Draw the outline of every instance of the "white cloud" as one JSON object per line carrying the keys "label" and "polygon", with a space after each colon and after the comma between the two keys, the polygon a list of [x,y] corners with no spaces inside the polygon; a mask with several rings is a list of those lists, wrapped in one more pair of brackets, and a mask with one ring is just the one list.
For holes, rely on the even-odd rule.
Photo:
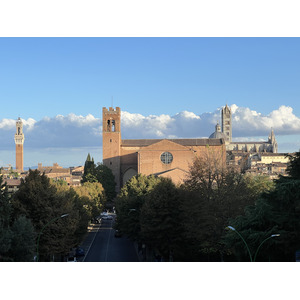
{"label": "white cloud", "polygon": [[240,136],[259,136],[268,134],[272,127],[276,135],[283,135],[300,134],[300,118],[294,115],[292,108],[287,106],[280,106],[278,110],[274,110],[269,114],[265,116],[258,112],[251,110],[248,108],[238,107],[234,104],[232,107],[233,136],[239,137]]}
{"label": "white cloud", "polygon": [[0,129],[8,130],[14,128],[15,128],[16,121],[11,119],[2,119],[0,122]]}

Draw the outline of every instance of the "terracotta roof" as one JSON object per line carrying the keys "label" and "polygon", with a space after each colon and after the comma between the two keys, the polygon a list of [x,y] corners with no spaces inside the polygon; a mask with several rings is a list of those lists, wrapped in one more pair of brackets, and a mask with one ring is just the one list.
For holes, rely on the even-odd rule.
{"label": "terracotta roof", "polygon": [[224,144],[224,140],[222,139],[209,139],[206,138],[202,139],[142,139],[122,140],[122,146],[129,147],[146,147],[159,142],[163,140],[167,140],[181,145],[184,146],[207,146],[205,145],[215,146]]}
{"label": "terracotta roof", "polygon": [[5,179],[4,181],[6,182],[8,186],[19,186],[21,183],[21,179]]}
{"label": "terracotta roof", "polygon": [[45,174],[54,173],[70,174],[70,169],[68,168],[52,168],[54,169],[50,168],[52,169],[43,170],[44,173],[45,171]]}

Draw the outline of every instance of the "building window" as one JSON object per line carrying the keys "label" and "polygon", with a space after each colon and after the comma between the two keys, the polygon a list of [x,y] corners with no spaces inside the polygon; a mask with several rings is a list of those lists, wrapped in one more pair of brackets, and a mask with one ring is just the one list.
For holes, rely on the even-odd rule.
{"label": "building window", "polygon": [[170,164],[173,160],[173,155],[169,152],[165,152],[163,153],[162,153],[160,158],[163,163],[166,164]]}

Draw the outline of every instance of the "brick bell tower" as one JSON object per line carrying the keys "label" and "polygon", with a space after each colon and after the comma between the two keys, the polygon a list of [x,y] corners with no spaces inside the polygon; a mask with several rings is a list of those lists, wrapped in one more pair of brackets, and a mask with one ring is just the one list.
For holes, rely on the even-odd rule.
{"label": "brick bell tower", "polygon": [[102,114],[102,118],[103,122],[102,126],[103,144],[103,164],[111,169],[114,176],[115,176],[116,188],[116,192],[120,192],[120,163],[121,141],[121,111],[119,107],[114,108],[110,107],[109,110],[103,106]]}
{"label": "brick bell tower", "polygon": [[23,124],[20,118],[20,116],[16,122],[16,133],[14,138],[16,146],[16,170],[21,172],[22,170],[23,172],[23,145],[25,138],[24,139],[23,128]]}

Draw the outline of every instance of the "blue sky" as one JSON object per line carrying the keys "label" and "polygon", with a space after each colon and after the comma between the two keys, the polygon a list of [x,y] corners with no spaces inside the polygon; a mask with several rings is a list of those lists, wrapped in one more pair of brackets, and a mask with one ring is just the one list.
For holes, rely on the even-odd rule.
{"label": "blue sky", "polygon": [[298,83],[300,76],[300,38],[295,38],[0,38],[0,57],[1,107],[0,118],[14,118],[18,117],[40,119],[45,116],[51,117],[67,113],[84,114],[93,113],[100,116],[101,107],[111,105],[113,96],[113,104],[133,113],[150,114],[174,114],[184,110],[189,110],[199,114],[213,111],[217,107],[226,103],[246,106],[265,114],[283,104],[293,107],[296,114],[300,114],[299,102],[300,88]]}
{"label": "blue sky", "polygon": [[[149,119],[159,118],[161,127],[168,123],[165,130],[148,131],[150,138],[168,137],[197,137],[208,136],[212,133],[219,109],[226,104],[235,105],[240,109],[236,112],[243,115],[245,128],[237,122],[233,132],[233,137],[267,139],[271,127],[275,127],[275,133],[279,142],[279,151],[298,151],[300,146],[299,142],[300,94],[300,38],[89,38],[0,38],[0,99],[1,103],[0,120],[0,131],[2,143],[0,150],[0,164],[14,164],[14,154],[10,149],[14,149],[13,135],[15,129],[12,121],[20,117],[25,120],[24,132],[27,137],[24,146],[28,146],[27,157],[28,165],[37,165],[34,160],[48,164],[56,161],[63,165],[79,165],[83,163],[88,151],[94,153],[97,162],[101,160],[101,117],[102,107],[120,106],[123,111],[127,112],[123,124],[137,115],[143,116],[145,123]],[[184,111],[208,121],[200,131],[191,133]],[[142,126],[124,125],[121,137],[128,138],[145,138]],[[269,118],[268,122],[252,131],[250,127],[261,123],[248,117],[258,114],[261,119]],[[50,144],[45,141],[53,132],[57,133]],[[168,117],[179,123],[171,129]],[[89,133],[81,131],[83,125]],[[12,140],[6,143],[10,135]],[[57,118],[60,114],[64,120]],[[289,117],[289,125],[285,124]]]}

